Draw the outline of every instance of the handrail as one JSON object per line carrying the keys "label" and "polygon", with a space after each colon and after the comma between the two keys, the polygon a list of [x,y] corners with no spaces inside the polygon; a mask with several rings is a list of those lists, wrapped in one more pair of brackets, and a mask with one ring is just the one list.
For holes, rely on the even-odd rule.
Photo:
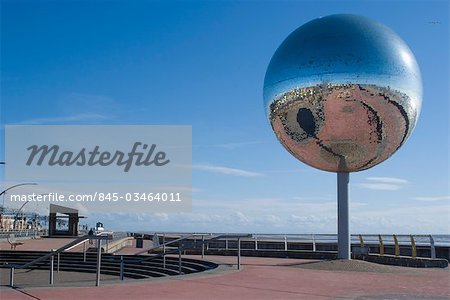
{"label": "handrail", "polygon": [[15,265],[14,268],[17,269],[27,268],[28,267],[36,264],[37,263],[47,259],[58,254],[79,243],[89,239],[109,239],[109,236],[101,235],[87,235],[79,238],[63,246],[56,250],[52,251],[49,253],[41,257],[34,260],[23,265],[19,265],[19,266]]}
{"label": "handrail", "polygon": [[88,242],[89,239],[87,238],[74,245],[64,250],[65,251],[71,250],[72,249],[84,243]]}
{"label": "handrail", "polygon": [[[185,236],[179,238],[159,245],[142,250],[134,254],[138,255],[149,252],[156,249],[163,248],[168,245],[189,239],[189,238],[197,236],[204,236],[208,234],[200,234],[194,233],[196,234],[192,234]],[[223,238],[243,238],[248,237],[246,238],[252,237],[252,234],[222,234],[224,235],[219,235],[211,238],[200,241],[197,241],[197,243],[201,243],[205,244],[210,242],[214,240],[217,240]]]}
{"label": "handrail", "polygon": [[140,251],[136,253],[135,254],[135,255],[144,254],[142,253],[147,253],[150,251],[167,246],[168,245],[181,241],[191,237],[195,235],[193,234],[186,236],[178,238],[179,239],[174,240],[161,244],[157,246],[151,247]]}
{"label": "handrail", "polygon": [[65,245],[59,248],[60,249],[53,250],[47,254],[22,265],[12,264],[6,264],[10,269],[10,286],[14,288],[14,275],[15,269],[20,269],[27,268],[40,262],[50,258],[50,284],[53,285],[54,273],[54,256],[58,254],[58,267],[57,271],[59,271],[59,254],[64,251],[73,247],[78,244],[82,243],[89,239],[94,239],[98,241],[97,244],[98,249],[97,252],[97,261],[96,282],[96,286],[99,286],[100,282],[101,249],[100,245],[101,239],[112,239],[112,234],[108,232],[102,232],[96,235],[87,235],[80,237]]}

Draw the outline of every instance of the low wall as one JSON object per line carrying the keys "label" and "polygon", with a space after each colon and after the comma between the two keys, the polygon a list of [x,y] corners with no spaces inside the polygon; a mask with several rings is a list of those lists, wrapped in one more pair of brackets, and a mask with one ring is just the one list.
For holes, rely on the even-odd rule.
{"label": "low wall", "polygon": [[373,254],[367,255],[355,255],[354,258],[365,261],[387,265],[391,265],[408,267],[423,268],[444,268],[448,267],[449,262],[445,259],[418,258],[414,258],[401,256],[385,255],[382,256]]}
{"label": "low wall", "polygon": [[134,238],[132,237],[126,237],[121,239],[113,241],[107,241],[107,244],[102,246],[103,251],[101,252],[108,253],[114,253],[120,250],[125,247],[132,246]]}
{"label": "low wall", "polygon": [[[288,258],[311,259],[337,259],[337,253],[316,251],[317,252],[307,251],[295,251],[273,250],[259,250],[241,249],[241,256],[256,257],[265,257]],[[210,249],[204,251],[205,255],[233,256],[237,256],[237,249]],[[184,253],[190,255],[201,255],[201,249],[195,249],[191,250],[185,250]]]}

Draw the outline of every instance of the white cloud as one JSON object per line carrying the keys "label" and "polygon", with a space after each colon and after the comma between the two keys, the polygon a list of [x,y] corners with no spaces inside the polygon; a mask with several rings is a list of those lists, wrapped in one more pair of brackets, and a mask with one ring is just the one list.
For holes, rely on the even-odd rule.
{"label": "white cloud", "polygon": [[233,142],[214,144],[199,144],[193,145],[193,148],[211,148],[209,147],[218,148],[222,148],[228,150],[234,150],[238,148],[254,145],[262,144],[265,142],[259,141],[246,141],[244,142]]}
{"label": "white cloud", "polygon": [[415,197],[412,199],[419,201],[429,202],[440,201],[450,200],[450,196],[428,196],[424,197]]}
{"label": "white cloud", "polygon": [[375,181],[380,183],[384,183],[401,184],[405,184],[409,183],[408,180],[403,179],[399,178],[389,177],[368,177],[367,180],[371,181]]}
{"label": "white cloud", "polygon": [[246,146],[260,144],[264,142],[258,141],[249,141],[247,142],[234,142],[212,145],[214,147],[222,148],[230,150],[234,150],[234,149]]}
{"label": "white cloud", "polygon": [[401,178],[387,177],[369,177],[365,179],[371,182],[366,183],[362,183],[358,185],[359,187],[367,189],[375,190],[394,191],[402,189],[405,185],[409,183],[410,182],[406,180]]}
{"label": "white cloud", "polygon": [[41,124],[69,123],[73,122],[92,121],[99,121],[109,119],[111,118],[107,116],[102,114],[92,113],[82,113],[78,114],[60,117],[38,118],[22,121],[16,124],[38,125]]}
{"label": "white cloud", "polygon": [[380,183],[363,183],[358,185],[359,187],[368,189],[377,190],[394,191],[398,190],[402,188],[403,187],[399,185]]}
{"label": "white cloud", "polygon": [[332,200],[332,197],[328,196],[329,197],[318,197],[310,196],[312,197],[305,196],[307,197],[301,196],[297,197],[293,197],[293,199],[301,201],[328,201]]}
{"label": "white cloud", "polygon": [[228,167],[211,165],[201,164],[196,164],[198,165],[193,165],[192,168],[193,169],[204,171],[221,174],[232,176],[245,177],[256,177],[265,176],[261,173],[260,173],[238,169]]}

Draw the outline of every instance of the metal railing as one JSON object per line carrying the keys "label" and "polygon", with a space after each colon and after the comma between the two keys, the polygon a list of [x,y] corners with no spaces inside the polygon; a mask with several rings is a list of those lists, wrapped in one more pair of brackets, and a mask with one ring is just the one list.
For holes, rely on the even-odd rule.
{"label": "metal railing", "polygon": [[[49,274],[49,284],[53,286],[54,280],[54,259],[57,255],[57,272],[59,269],[60,253],[67,250],[71,249],[89,240],[97,240],[97,249],[98,247],[97,255],[96,278],[96,286],[100,285],[101,254],[101,240],[111,239],[112,235],[108,233],[102,233],[97,235],[89,235],[78,238],[67,244],[57,249],[52,249],[51,252],[29,262],[22,265],[10,264],[4,266],[11,268],[10,269],[10,286],[14,288],[14,274],[16,269],[24,269],[28,268],[48,259],[50,259]],[[84,258],[85,260],[85,253]]]}
{"label": "metal railing", "polygon": [[435,259],[436,257],[436,253],[435,238],[431,235],[398,235],[395,234],[391,235],[377,235],[378,242],[374,239],[375,235],[358,235],[360,242],[360,247],[363,248],[367,245],[374,245],[378,244],[379,252],[380,256],[385,255],[385,249],[386,245],[394,245],[394,256],[400,256],[400,246],[407,246],[411,247],[411,257],[417,257],[417,245],[425,246],[430,248],[430,258]]}
{"label": "metal railing", "polygon": [[[237,244],[237,268],[240,269],[241,251],[241,246],[240,248],[242,238],[250,238],[253,236],[250,234],[222,234],[218,235],[195,233],[187,234],[173,240],[166,242],[166,235],[164,232],[162,235],[163,243],[159,245],[153,246],[135,253],[137,255],[145,253],[150,253],[154,250],[162,248],[163,252],[158,256],[163,258],[163,268],[167,267],[165,258],[167,254],[172,254],[167,251],[167,247],[174,244],[176,245],[176,253],[178,253],[179,269],[179,274],[181,274],[181,266],[182,262],[181,257],[183,251],[186,250],[197,248],[201,245],[201,250],[202,260],[204,257],[205,249],[205,245],[208,245],[211,241],[220,240],[236,240]],[[154,235],[156,235],[159,242],[159,236],[156,232]],[[197,237],[201,237],[201,240],[196,240]],[[192,243],[190,239],[194,239]],[[187,240],[190,243],[186,243]]]}
{"label": "metal railing", "polygon": [[25,229],[21,230],[17,229],[0,229],[0,240],[6,239],[12,234],[14,234],[14,237],[17,238],[21,239],[24,238],[34,238],[38,236],[38,230],[36,229]]}
{"label": "metal railing", "polygon": [[[332,246],[337,244],[337,236],[334,234],[245,234],[241,236],[241,241],[250,242],[250,248],[248,248],[249,243],[246,243],[246,250],[267,251],[287,251],[303,249],[303,250],[317,252],[320,245],[321,252],[335,252]],[[356,234],[351,236],[351,243],[354,248],[359,246],[362,249],[368,246],[377,247],[380,255],[386,255],[385,252],[386,247],[393,247],[395,256],[400,256],[400,247],[405,247],[410,248],[410,257],[418,257],[418,247],[425,248],[429,248],[429,258],[436,258],[436,237],[432,235],[398,235]],[[216,249],[233,250],[237,248],[237,243],[230,243],[235,238],[227,239],[226,234],[218,233],[173,233],[153,234],[159,237],[162,235],[164,244],[169,245],[164,241],[168,238],[175,239],[169,242],[174,244],[179,239],[194,239],[200,236],[203,240],[207,237],[206,244],[207,250],[212,249]],[[221,244],[215,243],[209,243],[215,240],[222,240]],[[202,246],[202,258],[205,249]]]}

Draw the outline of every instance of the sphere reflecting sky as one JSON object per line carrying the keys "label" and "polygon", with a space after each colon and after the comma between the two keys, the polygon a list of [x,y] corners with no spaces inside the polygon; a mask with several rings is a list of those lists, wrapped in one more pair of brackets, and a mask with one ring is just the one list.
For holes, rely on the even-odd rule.
{"label": "sphere reflecting sky", "polygon": [[264,100],[267,116],[278,139],[289,152],[303,162],[318,169],[335,172],[353,172],[370,168],[386,160],[402,146],[408,138],[416,125],[421,106],[422,90],[420,71],[414,56],[405,42],[387,27],[364,17],[352,15],[332,15],[308,22],[289,35],[278,48],[272,58],[266,72],[264,83]]}

